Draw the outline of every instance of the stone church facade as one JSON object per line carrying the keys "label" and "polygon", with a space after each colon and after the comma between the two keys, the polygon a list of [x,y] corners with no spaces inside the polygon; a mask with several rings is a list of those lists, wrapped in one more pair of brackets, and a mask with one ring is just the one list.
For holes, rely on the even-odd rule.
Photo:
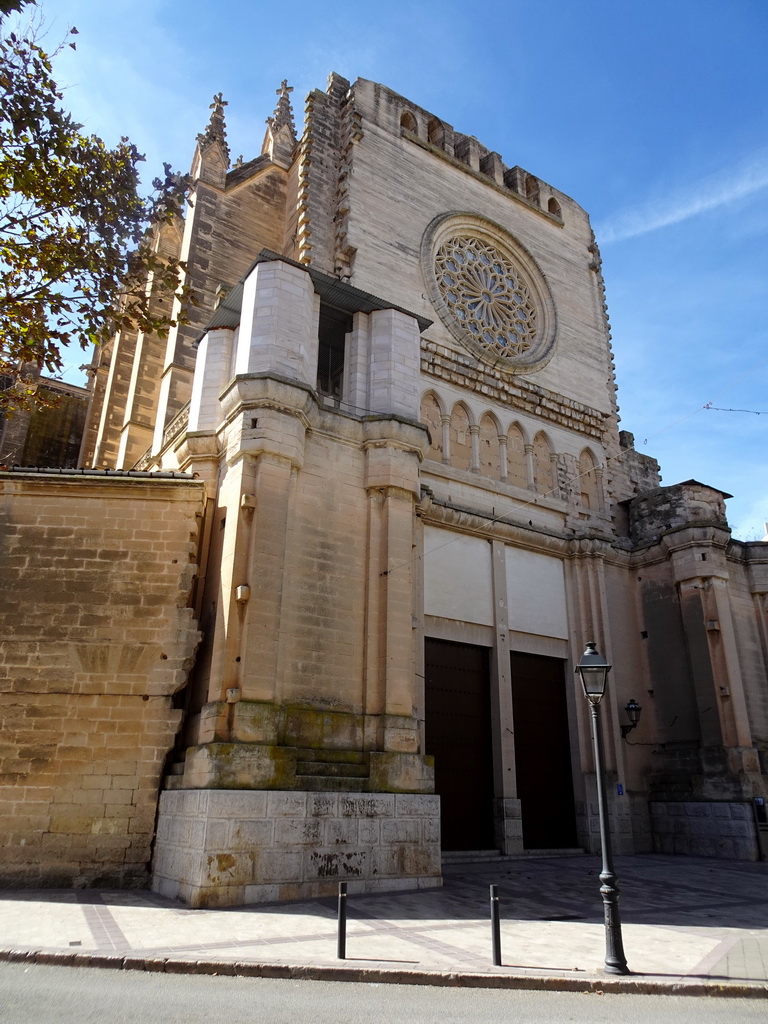
{"label": "stone church facade", "polygon": [[[309,94],[303,133],[298,138],[285,82],[258,157],[230,164],[221,96],[196,144],[192,202],[183,227],[166,229],[156,245],[182,255],[201,303],[167,340],[123,335],[98,352],[79,478],[57,481],[64,502],[87,486],[105,488],[116,505],[158,494],[168,511],[149,517],[146,540],[163,530],[187,551],[183,583],[178,558],[144,570],[176,594],[176,611],[162,604],[152,643],[176,640],[176,676],[155,677],[157,735],[170,753],[140,782],[147,807],[160,789],[156,821],[131,848],[136,865],[152,851],[153,887],[199,907],[328,894],[341,879],[362,890],[437,885],[443,851],[597,849],[598,832],[588,712],[573,670],[589,639],[613,665],[603,711],[613,832],[619,852],[670,852],[753,859],[760,854],[755,814],[768,793],[768,546],[731,540],[722,492],[693,480],[662,488],[656,461],[635,451],[632,435],[620,429],[600,255],[586,213],[569,197],[380,84],[331,76],[327,90]],[[4,487],[35,491],[40,478],[2,473]],[[621,730],[630,697],[644,708],[636,730]],[[112,692],[107,658],[99,692]],[[130,705],[141,722],[155,705]],[[130,691],[141,702],[146,670]],[[24,785],[37,786],[31,764]]]}

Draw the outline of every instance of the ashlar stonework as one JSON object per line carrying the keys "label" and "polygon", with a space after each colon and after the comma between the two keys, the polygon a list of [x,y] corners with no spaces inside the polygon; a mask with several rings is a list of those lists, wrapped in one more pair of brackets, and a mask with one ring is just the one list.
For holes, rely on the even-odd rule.
{"label": "ashlar stonework", "polygon": [[[131,728],[152,732],[150,767],[127,776],[142,794],[144,859],[157,806],[152,885],[197,907],[331,894],[340,879],[359,891],[439,884],[441,851],[523,853],[599,846],[595,777],[587,709],[573,670],[590,639],[613,665],[603,717],[612,827],[618,852],[658,851],[749,858],[758,856],[757,819],[768,796],[768,545],[731,539],[721,490],[693,480],[662,487],[658,466],[620,425],[601,256],[586,212],[570,197],[383,85],[333,76],[307,97],[303,128],[296,134],[288,84],[283,82],[258,156],[230,164],[223,97],[217,96],[193,154],[193,197],[184,224],[170,225],[154,242],[184,259],[201,303],[166,340],[120,336],[96,353],[81,464],[110,471],[108,478],[57,480],[62,508],[90,487],[108,490],[112,520],[104,580],[148,544],[156,556],[141,563],[142,588],[175,594],[175,611],[123,610],[115,590],[93,621],[100,690],[75,699],[126,699]],[[63,800],[61,845],[83,871],[101,836],[107,801],[80,821],[71,777],[57,773],[40,801],[44,819]],[[60,592],[45,613],[64,629],[45,649],[50,659],[81,657],[76,603]],[[102,754],[107,729],[78,732],[109,794],[121,774]],[[143,637],[134,693],[117,691],[128,624]],[[189,609],[181,551],[194,505],[199,573]],[[90,564],[63,533],[44,555],[74,577]],[[135,509],[159,508],[174,493],[179,511],[133,533]],[[35,772],[35,748],[29,730],[14,742],[10,763]],[[37,834],[23,819],[30,802],[12,787],[16,836]],[[36,505],[16,513],[21,478],[12,475],[14,521],[35,530]],[[631,697],[643,707],[639,727],[622,736]],[[33,700],[14,691],[14,713],[24,717]],[[37,878],[56,871],[41,852]],[[6,685],[27,685],[20,663]],[[77,521],[88,534],[96,506]],[[75,732],[83,706],[69,703]],[[203,638],[190,671],[197,628]]]}

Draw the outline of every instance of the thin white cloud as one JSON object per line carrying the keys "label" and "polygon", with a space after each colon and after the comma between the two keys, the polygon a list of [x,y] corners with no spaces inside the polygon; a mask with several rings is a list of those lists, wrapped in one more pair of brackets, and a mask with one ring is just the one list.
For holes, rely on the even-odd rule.
{"label": "thin white cloud", "polygon": [[768,153],[763,153],[758,157],[736,169],[729,174],[719,173],[702,180],[675,194],[652,200],[643,205],[619,213],[596,226],[595,230],[598,240],[602,245],[643,235],[689,219],[703,213],[727,205],[764,189],[768,187]]}
{"label": "thin white cloud", "polygon": [[765,537],[768,526],[768,492],[764,491],[739,502],[728,502],[729,506],[735,503],[739,506],[736,515],[729,515],[729,519],[733,537],[740,540],[752,541],[761,540]]}

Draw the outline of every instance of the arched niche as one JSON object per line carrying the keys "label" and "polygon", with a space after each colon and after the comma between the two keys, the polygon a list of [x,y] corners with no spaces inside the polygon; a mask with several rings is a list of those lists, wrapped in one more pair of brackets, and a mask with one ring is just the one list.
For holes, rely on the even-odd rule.
{"label": "arched niche", "polygon": [[597,476],[597,462],[590,449],[584,449],[580,455],[578,468],[580,501],[583,507],[592,511],[599,511],[601,506],[600,491]]}
{"label": "arched niche", "polygon": [[521,488],[528,488],[528,483],[525,453],[525,440],[522,429],[517,423],[512,423],[507,433],[507,482]]}
{"label": "arched niche", "polygon": [[470,470],[472,465],[472,450],[470,429],[471,419],[469,412],[465,405],[460,402],[453,407],[450,420],[450,449],[451,463],[454,467],[465,470]]}
{"label": "arched niche", "polygon": [[418,124],[414,115],[411,111],[406,110],[402,112],[400,119],[400,124],[401,128],[418,135]]}
{"label": "arched niche", "polygon": [[547,495],[554,493],[554,479],[552,461],[552,449],[548,439],[543,432],[539,432],[534,439],[533,448],[534,486],[537,493]]}
{"label": "arched niche", "polygon": [[479,448],[480,470],[481,474],[495,480],[501,480],[499,435],[500,429],[498,422],[491,413],[485,413],[480,420],[479,429]]}
{"label": "arched niche", "polygon": [[445,139],[445,132],[443,124],[438,119],[433,117],[429,121],[427,126],[428,140],[431,144],[444,149]]}
{"label": "arched niche", "polygon": [[430,446],[428,451],[427,458],[434,459],[438,461],[442,460],[443,454],[442,431],[442,408],[434,392],[427,392],[422,399],[420,409],[420,420],[427,425],[430,435]]}

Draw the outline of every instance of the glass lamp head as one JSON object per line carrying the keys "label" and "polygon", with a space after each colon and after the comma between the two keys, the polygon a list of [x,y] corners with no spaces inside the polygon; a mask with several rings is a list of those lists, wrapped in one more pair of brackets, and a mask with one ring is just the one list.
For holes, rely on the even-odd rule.
{"label": "glass lamp head", "polygon": [[586,698],[590,703],[599,704],[605,692],[608,673],[611,667],[597,650],[595,642],[588,642],[585,650],[577,666],[577,671],[580,677]]}

